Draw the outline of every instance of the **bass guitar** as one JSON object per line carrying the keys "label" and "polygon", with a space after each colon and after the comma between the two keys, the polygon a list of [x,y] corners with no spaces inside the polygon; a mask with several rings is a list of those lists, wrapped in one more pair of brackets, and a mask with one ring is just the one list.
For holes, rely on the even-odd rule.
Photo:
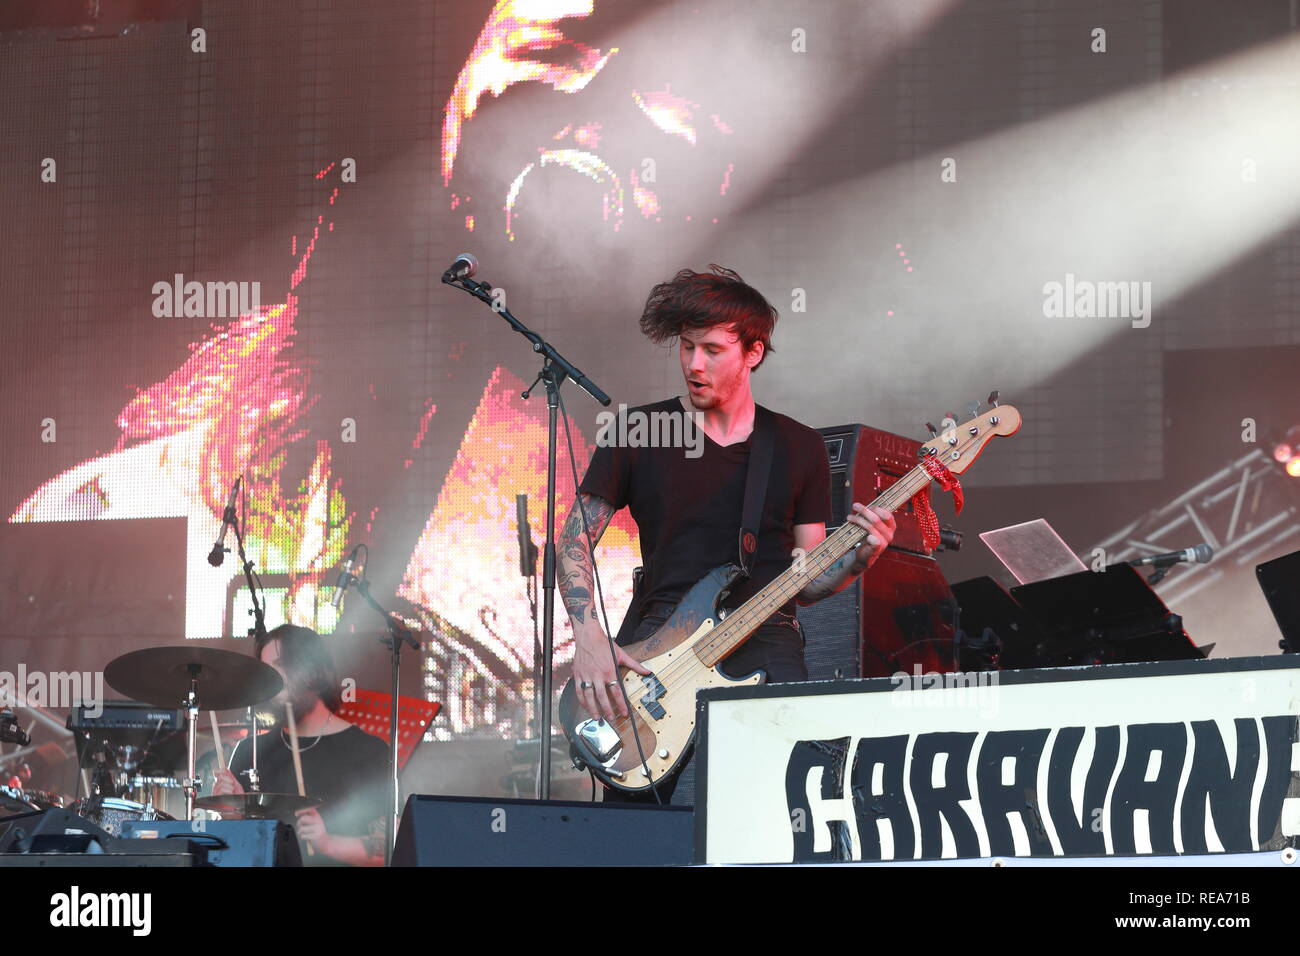
{"label": "bass guitar", "polygon": [[[610,721],[590,719],[582,709],[572,679],[563,687],[557,717],[572,746],[573,755],[607,786],[627,792],[644,791],[681,768],[693,750],[697,691],[722,685],[755,685],[765,680],[762,670],[741,678],[728,677],[717,666],[771,616],[843,556],[861,545],[868,531],[848,521],[742,605],[728,613],[720,606],[740,572],[734,564],[715,568],[691,588],[657,632],[623,650],[651,671],[645,676],[623,667],[618,675],[630,705],[630,715]],[[964,472],[994,435],[1009,436],[1019,429],[1022,420],[1014,406],[995,406],[988,411],[937,435],[918,449],[919,462],[870,504],[895,512],[939,476]]]}

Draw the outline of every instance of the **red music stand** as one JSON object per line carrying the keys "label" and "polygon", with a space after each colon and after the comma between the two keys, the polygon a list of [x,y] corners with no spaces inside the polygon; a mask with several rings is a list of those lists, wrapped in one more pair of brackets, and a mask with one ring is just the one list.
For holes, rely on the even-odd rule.
{"label": "red music stand", "polygon": [[[366,732],[379,738],[388,745],[390,730],[391,695],[386,693],[357,689],[355,701],[343,702],[336,713]],[[403,769],[441,708],[441,704],[401,695],[398,700],[399,725],[398,730],[398,768]]]}

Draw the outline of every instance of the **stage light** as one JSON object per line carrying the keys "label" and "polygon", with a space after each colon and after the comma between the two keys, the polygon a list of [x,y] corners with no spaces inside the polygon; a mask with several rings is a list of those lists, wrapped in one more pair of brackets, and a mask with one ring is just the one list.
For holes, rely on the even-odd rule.
{"label": "stage light", "polygon": [[[952,394],[986,394],[989,382],[1047,383],[1118,336],[1141,337],[1175,325],[1171,305],[1238,259],[1276,239],[1300,219],[1300,178],[1279,177],[1260,184],[1242,178],[1243,156],[1261,168],[1288,168],[1300,146],[1300,128],[1285,118],[1295,111],[1291,83],[1300,46],[1293,34],[1142,86],[1129,88],[917,157],[799,196],[800,215],[819,226],[798,248],[804,274],[821,276],[816,302],[765,383],[771,401],[803,421],[857,420],[861,398],[853,389],[807,390],[806,381],[853,381],[862,358],[847,348],[828,356],[825,342],[852,339],[870,328],[874,350],[883,355],[915,355],[937,340],[954,360],[944,371],[944,388]],[[787,213],[775,206],[756,209],[714,255],[733,263],[760,259],[764,240]],[[1094,303],[1076,314],[1052,312],[1049,287],[1065,287],[1069,278],[1129,289],[1130,302]],[[891,395],[892,413],[900,424],[924,421],[932,383],[920,379]],[[887,307],[912,320],[864,326],[863,313],[883,315]],[[899,234],[917,273],[897,268]],[[997,316],[995,335],[988,321],[962,321],[974,302],[980,315]],[[954,158],[957,180],[941,182],[945,162]],[[1142,284],[1159,291],[1154,307]],[[912,281],[921,273],[942,281]]]}
{"label": "stage light", "polygon": [[1286,472],[1292,477],[1300,477],[1300,456],[1294,456],[1286,463]]}
{"label": "stage light", "polygon": [[1275,445],[1273,451],[1273,457],[1277,462],[1285,464],[1289,473],[1296,474],[1291,469],[1295,459],[1300,455],[1300,425],[1293,425]]}

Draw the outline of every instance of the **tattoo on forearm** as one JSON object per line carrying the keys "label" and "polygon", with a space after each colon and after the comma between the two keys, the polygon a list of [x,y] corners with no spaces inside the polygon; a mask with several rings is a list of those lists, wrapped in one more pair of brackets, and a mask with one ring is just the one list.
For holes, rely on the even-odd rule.
{"label": "tattoo on forearm", "polygon": [[[584,622],[592,604],[594,581],[587,537],[589,531],[592,545],[598,542],[614,513],[614,508],[607,500],[583,493],[576,501],[562,529],[558,544],[559,558],[557,570],[557,582],[567,611],[574,622]],[[586,517],[586,529],[583,523],[584,513]]]}
{"label": "tattoo on forearm", "polygon": [[846,581],[861,571],[854,568],[855,552],[851,551],[837,560],[823,572],[807,584],[797,597],[805,604],[815,603],[835,593],[843,587]]}

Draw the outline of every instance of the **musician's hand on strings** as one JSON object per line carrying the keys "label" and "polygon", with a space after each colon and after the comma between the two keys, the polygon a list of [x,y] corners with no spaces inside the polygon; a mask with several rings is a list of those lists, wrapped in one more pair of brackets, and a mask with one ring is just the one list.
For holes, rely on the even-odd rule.
{"label": "musician's hand on strings", "polygon": [[[573,677],[577,696],[583,707],[593,718],[609,720],[627,715],[623,694],[618,685],[618,674],[610,653],[610,644],[601,631],[598,639],[593,636],[580,637],[575,642]],[[620,647],[613,645],[619,667],[630,669],[642,675],[651,673],[648,669],[629,655]]]}
{"label": "musician's hand on strings", "polygon": [[327,855],[331,855],[329,849],[331,838],[316,807],[308,807],[296,811],[297,822],[296,829],[299,838],[315,846],[318,851]]}
{"label": "musician's hand on strings", "polygon": [[848,520],[869,532],[864,542],[856,551],[853,573],[857,574],[869,568],[890,544],[896,532],[896,521],[892,513],[883,508],[854,503],[852,507],[853,512]]}

